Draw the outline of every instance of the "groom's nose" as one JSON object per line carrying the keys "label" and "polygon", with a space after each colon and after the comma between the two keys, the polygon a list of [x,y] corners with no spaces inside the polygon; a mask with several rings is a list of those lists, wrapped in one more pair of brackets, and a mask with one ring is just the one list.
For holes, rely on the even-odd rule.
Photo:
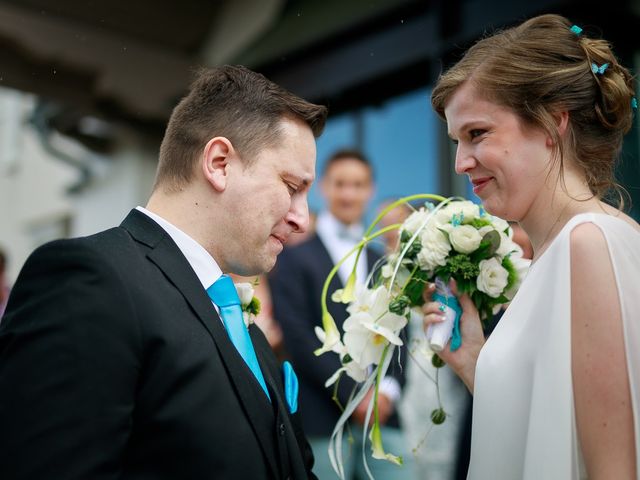
{"label": "groom's nose", "polygon": [[290,208],[285,217],[285,221],[291,226],[293,232],[300,233],[306,232],[309,226],[309,214],[306,196],[304,199],[300,198],[293,200]]}

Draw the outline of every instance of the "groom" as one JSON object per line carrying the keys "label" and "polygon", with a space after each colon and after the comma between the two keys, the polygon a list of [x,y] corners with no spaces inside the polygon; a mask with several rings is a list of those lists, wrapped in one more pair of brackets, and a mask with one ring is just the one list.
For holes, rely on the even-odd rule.
{"label": "groom", "polygon": [[146,208],[133,209],[120,226],[86,238],[56,241],[37,249],[26,263],[14,287],[0,330],[0,479],[288,479],[316,478],[311,472],[313,458],[299,423],[294,390],[284,388],[283,373],[260,330],[252,324],[247,331],[222,272],[252,275],[271,270],[289,235],[308,228],[307,192],[315,176],[315,139],[323,129],[327,109],[300,99],[247,68],[227,66],[201,72],[188,95],[174,109],[161,146],[156,183]]}

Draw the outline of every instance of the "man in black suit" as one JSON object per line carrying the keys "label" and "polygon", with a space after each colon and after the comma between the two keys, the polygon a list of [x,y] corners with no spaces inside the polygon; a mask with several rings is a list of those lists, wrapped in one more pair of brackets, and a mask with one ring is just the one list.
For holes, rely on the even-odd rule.
{"label": "man in black suit", "polygon": [[[316,474],[323,479],[335,478],[327,453],[329,438],[341,414],[341,410],[332,397],[334,387],[325,388],[325,382],[341,366],[337,355],[329,353],[316,357],[313,352],[321,346],[313,328],[321,326],[321,293],[325,279],[336,263],[361,240],[364,232],[362,222],[366,206],[373,193],[373,172],[369,161],[361,152],[354,150],[339,150],[326,161],[320,186],[327,203],[327,210],[319,214],[316,224],[316,233],[308,240],[284,251],[270,275],[270,282],[275,318],[282,327],[285,350],[296,366],[300,381],[300,396],[302,421],[316,457]],[[387,377],[382,382],[378,404],[385,445],[394,454],[408,453],[398,421],[397,406],[404,377],[393,361]],[[352,415],[354,427],[351,431],[355,438],[346,475],[350,478],[350,472],[365,479],[361,461],[362,426],[365,420],[371,391]],[[412,478],[412,467],[400,468],[388,462],[370,459],[369,464],[376,478]],[[357,277],[362,284],[380,256],[368,248],[357,264]],[[343,287],[353,266],[354,256],[338,270],[329,288],[329,294]],[[345,405],[355,384],[349,377],[343,376],[338,384],[337,397],[341,405]],[[347,316],[346,305],[329,300],[327,304],[329,311],[340,329]],[[404,455],[410,464],[410,455]]]}
{"label": "man in black suit", "polygon": [[[201,72],[186,97],[174,109],[161,146],[156,183],[146,208],[133,209],[120,226],[86,238],[56,241],[37,249],[26,262],[13,290],[0,331],[0,479],[297,479],[315,478],[311,472],[313,458],[301,428],[291,391],[284,391],[283,374],[263,335],[254,324],[245,328],[239,308],[211,292],[225,271],[250,276],[271,269],[291,232],[304,231],[308,225],[307,193],[315,173],[315,138],[323,129],[327,109],[304,101],[244,67],[225,66]],[[244,345],[237,344],[231,330],[238,326]],[[233,285],[224,292],[238,300]]]}

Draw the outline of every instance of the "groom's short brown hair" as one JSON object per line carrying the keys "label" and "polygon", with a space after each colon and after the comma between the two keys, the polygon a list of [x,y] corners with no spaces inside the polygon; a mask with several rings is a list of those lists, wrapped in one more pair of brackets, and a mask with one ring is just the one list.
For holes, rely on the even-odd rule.
{"label": "groom's short brown hair", "polygon": [[317,138],[322,133],[327,115],[326,107],[308,102],[270,81],[262,75],[244,67],[227,65],[211,69],[201,69],[187,94],[173,110],[160,149],[156,188],[160,185],[171,190],[182,187],[191,180],[197,161],[203,153],[206,143],[215,136],[227,137],[248,165],[262,148],[276,145],[280,138],[279,122],[285,118],[298,119],[307,124]]}

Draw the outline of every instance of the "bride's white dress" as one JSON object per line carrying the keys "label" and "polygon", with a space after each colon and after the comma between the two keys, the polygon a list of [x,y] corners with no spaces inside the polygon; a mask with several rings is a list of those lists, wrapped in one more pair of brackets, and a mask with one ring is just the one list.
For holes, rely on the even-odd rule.
{"label": "bride's white dress", "polygon": [[[566,480],[586,478],[576,432],[571,372],[570,233],[580,223],[591,222],[600,227],[606,237],[617,284],[624,326],[626,356],[634,418],[636,458],[640,460],[640,233],[622,219],[602,214],[581,214],[571,219],[546,251],[532,266],[521,288],[482,350],[477,364],[474,391],[473,431],[469,480]],[[585,297],[599,292],[584,292]]]}

